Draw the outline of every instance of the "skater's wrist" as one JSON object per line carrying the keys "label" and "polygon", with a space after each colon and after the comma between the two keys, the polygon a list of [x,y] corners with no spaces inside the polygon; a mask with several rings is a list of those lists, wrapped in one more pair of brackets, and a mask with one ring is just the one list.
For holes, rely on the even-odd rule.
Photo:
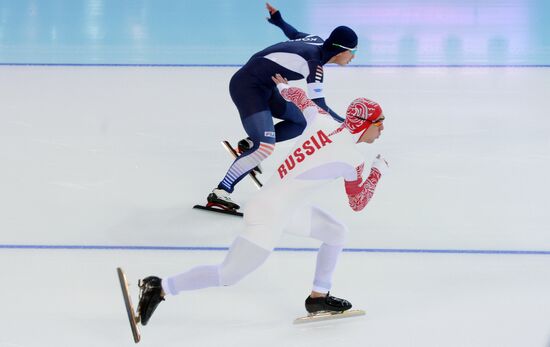
{"label": "skater's wrist", "polygon": [[288,84],[284,83],[281,83],[277,84],[277,87],[280,93],[282,93],[283,90],[290,88],[290,86]]}

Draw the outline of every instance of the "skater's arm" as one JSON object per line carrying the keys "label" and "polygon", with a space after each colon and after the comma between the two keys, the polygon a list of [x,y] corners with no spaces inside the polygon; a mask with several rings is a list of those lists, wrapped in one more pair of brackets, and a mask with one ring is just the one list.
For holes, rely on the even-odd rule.
{"label": "skater's arm", "polygon": [[282,97],[286,100],[293,103],[303,112],[308,108],[311,107],[315,108],[318,113],[328,114],[324,110],[320,108],[311,100],[307,96],[304,90],[300,88],[294,87],[289,86],[287,80],[279,74],[276,74],[272,79],[276,84]]}
{"label": "skater's arm", "polygon": [[313,60],[308,62],[309,74],[306,79],[308,90],[308,95],[311,100],[318,106],[329,114],[335,120],[341,124],[345,119],[341,117],[328,106],[325,101],[324,92],[324,70],[322,65],[320,61]]}
{"label": "skater's arm", "polygon": [[292,40],[303,38],[310,34],[300,32],[292,26],[284,21],[280,12],[280,11],[275,8],[268,3],[266,3],[266,7],[270,15],[270,18],[267,18],[268,22],[280,28],[289,39]]}
{"label": "skater's arm", "polygon": [[357,179],[352,181],[345,181],[345,189],[349,200],[349,204],[352,209],[357,212],[361,211],[369,202],[374,194],[376,187],[384,169],[388,167],[387,162],[379,154],[372,165],[372,166],[368,177],[363,181],[362,175],[364,170],[364,164],[362,164],[356,168],[357,175]]}
{"label": "skater's arm", "polygon": [[324,96],[323,98],[312,99],[313,102],[322,109],[326,111],[333,119],[340,123],[344,123],[344,118],[341,117],[328,106],[325,101],[325,100]]}

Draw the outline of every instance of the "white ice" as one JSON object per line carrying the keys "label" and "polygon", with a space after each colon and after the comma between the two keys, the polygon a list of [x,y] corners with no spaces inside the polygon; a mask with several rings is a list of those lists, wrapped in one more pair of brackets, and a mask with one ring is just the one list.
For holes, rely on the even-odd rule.
{"label": "white ice", "polygon": [[[333,291],[368,313],[364,317],[298,326],[291,325],[294,318],[304,314],[303,302],[311,286],[315,252],[276,251],[264,266],[236,286],[186,293],[169,299],[159,307],[148,326],[142,328],[144,346],[550,346],[550,116],[550,68],[326,68],[327,103],[342,115],[350,100],[362,95],[379,101],[388,117],[380,141],[362,148],[368,163],[379,152],[388,159],[392,170],[382,180],[372,202],[361,214],[350,210],[340,181],[313,197],[319,205],[347,223],[350,228],[349,249],[545,251],[538,255],[504,254],[345,252],[338,266]],[[131,280],[135,302],[137,279],[150,274],[172,275],[197,264],[221,262],[224,251],[25,249],[22,245],[175,246],[226,247],[241,229],[241,219],[192,210],[222,178],[231,161],[219,142],[223,139],[235,141],[245,136],[227,90],[228,79],[237,68],[43,67],[1,66],[0,71],[0,263],[1,285],[0,346],[133,346],[114,268],[122,265]],[[284,156],[289,144],[281,144],[265,163],[265,180]],[[247,178],[237,188],[234,199],[245,203],[257,190]],[[314,241],[285,236],[280,247],[317,247]]]}

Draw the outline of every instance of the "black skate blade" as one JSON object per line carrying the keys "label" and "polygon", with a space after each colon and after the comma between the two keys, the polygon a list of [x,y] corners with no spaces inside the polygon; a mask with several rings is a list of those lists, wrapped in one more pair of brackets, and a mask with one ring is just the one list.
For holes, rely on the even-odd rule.
{"label": "black skate blade", "polygon": [[129,293],[128,284],[124,271],[119,267],[117,270],[118,277],[121,289],[123,296],[128,318],[130,324],[133,337],[135,343],[139,342],[141,338],[140,330],[138,325],[139,319],[136,315],[132,303],[131,298]]}
{"label": "black skate blade", "polygon": [[193,208],[198,209],[210,211],[223,214],[227,214],[242,217],[243,215],[244,214],[235,210],[226,210],[219,208],[210,207],[201,205],[194,205]]}
{"label": "black skate blade", "polygon": [[[238,157],[238,154],[228,141],[224,140],[223,142],[222,140],[222,144],[227,151],[232,155],[234,159]],[[248,175],[252,180],[258,189],[260,189],[263,185],[259,180],[257,177],[257,172],[253,170],[248,173]],[[258,168],[258,169],[262,170],[259,168]]]}
{"label": "black skate blade", "polygon": [[330,320],[346,318],[365,315],[367,313],[363,310],[348,310],[343,312],[333,312],[325,311],[310,315],[302,317],[297,318],[294,320],[294,324],[310,323],[314,322]]}

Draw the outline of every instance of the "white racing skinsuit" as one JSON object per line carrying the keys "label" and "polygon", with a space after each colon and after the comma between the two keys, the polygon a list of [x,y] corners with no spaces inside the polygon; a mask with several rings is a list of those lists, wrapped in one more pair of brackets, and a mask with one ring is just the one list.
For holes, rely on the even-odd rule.
{"label": "white racing skinsuit", "polygon": [[267,258],[284,232],[311,237],[323,241],[317,256],[316,269],[312,289],[323,294],[331,289],[333,271],[344,245],[347,229],[344,225],[322,210],[306,203],[310,192],[320,188],[340,177],[344,178],[346,191],[351,209],[361,211],[370,200],[385,164],[380,160],[375,160],[367,178],[363,181],[364,158],[356,148],[358,140],[362,133],[352,135],[345,126],[336,122],[324,111],[307,98],[303,90],[283,84],[278,84],[281,95],[287,100],[296,104],[304,114],[308,125],[284,161],[278,166],[277,171],[256,195],[249,201],[244,210],[245,231],[235,239],[225,259],[221,264],[198,266],[176,276],[164,278],[162,284],[165,293],[174,295],[182,291],[234,284],[259,267]]}

